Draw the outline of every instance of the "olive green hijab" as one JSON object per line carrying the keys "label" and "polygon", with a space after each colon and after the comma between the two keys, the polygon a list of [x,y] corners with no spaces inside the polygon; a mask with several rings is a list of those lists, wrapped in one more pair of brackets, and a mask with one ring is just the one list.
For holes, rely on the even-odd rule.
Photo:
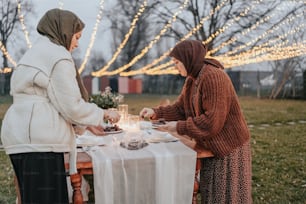
{"label": "olive green hijab", "polygon": [[37,26],[37,30],[40,34],[45,36],[49,38],[53,43],[64,46],[67,50],[69,50],[72,38],[74,34],[82,30],[85,26],[85,25],[75,14],[71,12],[66,10],[56,9],[52,9],[48,11],[47,11],[43,17],[42,17]]}
{"label": "olive green hijab", "polygon": [[[70,11],[58,9],[52,9],[47,11],[43,17],[42,17],[37,26],[37,30],[40,34],[49,38],[55,44],[63,46],[68,50],[70,49],[71,41],[74,34],[81,31],[86,25],[80,20],[80,18]],[[88,93],[82,81],[77,68],[76,69],[76,73],[77,73],[76,77],[82,97],[86,102],[89,98]]]}

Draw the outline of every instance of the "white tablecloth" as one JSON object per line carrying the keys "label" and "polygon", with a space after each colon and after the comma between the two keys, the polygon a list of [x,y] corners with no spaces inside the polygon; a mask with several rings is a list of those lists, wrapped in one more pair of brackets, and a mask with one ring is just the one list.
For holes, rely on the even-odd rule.
{"label": "white tablecloth", "polygon": [[[188,204],[192,202],[192,198],[194,183],[194,179],[196,160],[196,152],[186,146],[179,141],[178,142],[160,143],[149,143],[149,145],[139,150],[128,150],[117,145],[116,146],[108,145],[100,147],[90,148],[87,152],[92,158],[93,164],[94,180],[95,204]],[[109,141],[109,137],[114,137],[113,135],[102,138]]]}

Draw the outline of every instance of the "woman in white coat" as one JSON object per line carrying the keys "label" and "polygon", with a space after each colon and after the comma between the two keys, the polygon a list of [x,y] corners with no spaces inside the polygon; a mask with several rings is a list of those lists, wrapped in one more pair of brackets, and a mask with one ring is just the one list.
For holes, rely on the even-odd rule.
{"label": "woman in white coat", "polygon": [[72,50],[76,48],[85,24],[73,12],[57,9],[52,9],[47,12],[38,23],[37,30],[42,36],[37,41],[25,54],[19,62],[14,71],[11,80],[11,94],[13,98],[13,103],[5,115],[2,125],[1,134],[1,139],[6,152],[10,157],[20,188],[22,203],[68,203],[66,176],[64,165],[64,152],[70,152],[70,174],[76,173],[76,159],[74,126],[97,126],[102,125],[104,120],[109,120],[116,123],[120,117],[117,112],[100,109],[95,104],[86,102],[80,82],[80,78],[71,55]]}

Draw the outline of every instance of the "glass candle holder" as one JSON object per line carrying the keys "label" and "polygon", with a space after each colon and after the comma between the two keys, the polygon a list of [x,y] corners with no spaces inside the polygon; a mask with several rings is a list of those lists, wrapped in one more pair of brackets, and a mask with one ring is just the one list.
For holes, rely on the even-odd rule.
{"label": "glass candle holder", "polygon": [[127,121],[128,117],[128,105],[126,104],[119,104],[118,106],[118,110],[121,115],[121,119],[124,121]]}
{"label": "glass candle holder", "polygon": [[139,122],[140,120],[138,115],[128,115],[128,129],[131,131],[139,131],[140,127],[139,126]]}

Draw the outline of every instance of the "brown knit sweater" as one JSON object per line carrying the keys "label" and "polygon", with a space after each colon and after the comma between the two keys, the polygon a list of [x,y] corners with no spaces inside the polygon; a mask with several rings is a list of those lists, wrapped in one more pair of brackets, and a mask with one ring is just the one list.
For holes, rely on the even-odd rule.
{"label": "brown knit sweater", "polygon": [[168,121],[178,121],[177,126],[177,132],[181,135],[187,135],[196,140],[197,144],[212,151],[216,157],[223,157],[231,153],[236,148],[241,146],[250,139],[250,134],[247,125],[240,107],[238,98],[236,94],[231,81],[227,74],[221,69],[219,69],[211,65],[206,65],[199,74],[197,79],[187,78],[181,94],[176,102],[172,105],[161,107],[154,109],[155,113],[158,118],[164,118]]}

